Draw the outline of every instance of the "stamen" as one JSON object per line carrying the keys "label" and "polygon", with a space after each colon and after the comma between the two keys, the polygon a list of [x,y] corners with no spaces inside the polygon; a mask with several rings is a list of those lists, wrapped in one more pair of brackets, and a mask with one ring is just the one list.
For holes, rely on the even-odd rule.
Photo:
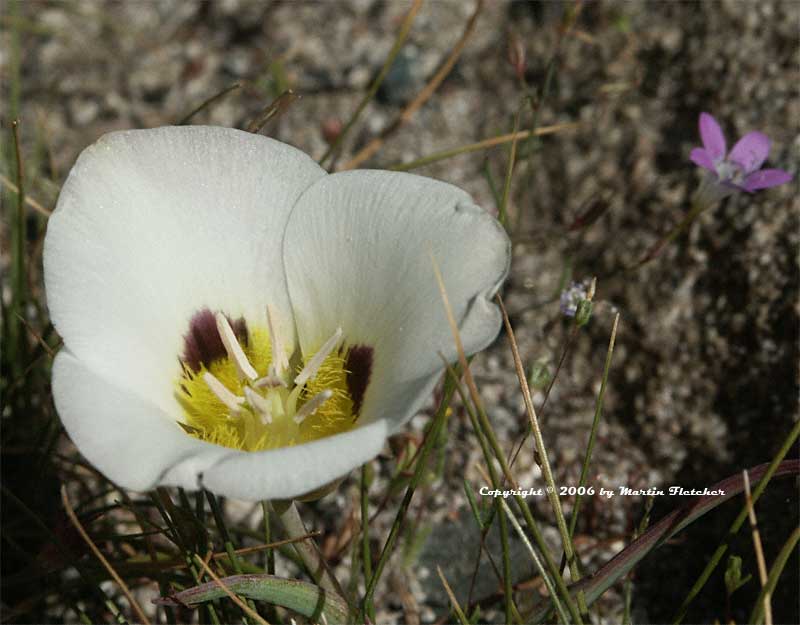
{"label": "stamen", "polygon": [[272,418],[270,402],[249,387],[245,387],[244,390],[245,396],[248,402],[259,414],[262,424],[266,425],[272,423]]}
{"label": "stamen", "polygon": [[267,304],[267,315],[268,329],[272,346],[272,354],[276,375],[281,376],[283,372],[289,368],[288,358],[286,355],[282,339],[277,331],[277,315],[272,306]]}
{"label": "stamen", "polygon": [[210,372],[203,373],[203,379],[209,388],[222,403],[228,407],[233,415],[238,415],[241,411],[241,405],[245,401],[243,397],[237,396],[232,392]]}
{"label": "stamen", "polygon": [[255,380],[258,376],[256,371],[249,362],[236,337],[227,319],[224,314],[218,312],[215,316],[215,320],[220,337],[229,357],[234,363],[240,376]]}
{"label": "stamen", "polygon": [[310,379],[314,377],[326,358],[337,346],[343,334],[340,326],[335,332],[322,346],[319,350],[309,361],[294,380],[296,385],[302,386]]}
{"label": "stamen", "polygon": [[302,423],[303,420],[312,415],[329,399],[333,396],[333,391],[326,389],[313,397],[300,408],[294,417],[294,422],[298,424]]}

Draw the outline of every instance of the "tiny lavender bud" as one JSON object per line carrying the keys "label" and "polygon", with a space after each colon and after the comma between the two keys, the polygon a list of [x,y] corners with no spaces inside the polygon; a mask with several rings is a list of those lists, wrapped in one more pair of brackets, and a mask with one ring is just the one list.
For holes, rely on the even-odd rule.
{"label": "tiny lavender bud", "polygon": [[585,282],[572,282],[562,293],[560,299],[560,309],[563,315],[570,317],[574,317],[578,310],[579,303],[587,299],[588,295],[588,284]]}

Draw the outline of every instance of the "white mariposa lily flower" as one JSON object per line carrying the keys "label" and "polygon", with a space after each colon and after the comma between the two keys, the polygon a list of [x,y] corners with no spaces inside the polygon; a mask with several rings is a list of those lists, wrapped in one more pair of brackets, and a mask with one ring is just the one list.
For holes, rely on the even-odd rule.
{"label": "white mariposa lily flower", "polygon": [[45,283],[51,318],[65,345],[53,363],[53,400],[69,435],[86,458],[115,483],[136,491],[169,484],[250,500],[296,497],[326,485],[378,454],[386,439],[416,413],[430,394],[442,370],[439,353],[452,360],[456,356],[431,261],[431,252],[439,264],[468,353],[485,348],[499,332],[500,316],[491,299],[508,272],[511,243],[496,220],[474,204],[468,194],[449,184],[405,173],[358,171],[328,175],[311,158],[289,145],[241,131],[214,127],[166,127],[110,133],[82,153],[66,181],[48,226],[44,250]]}

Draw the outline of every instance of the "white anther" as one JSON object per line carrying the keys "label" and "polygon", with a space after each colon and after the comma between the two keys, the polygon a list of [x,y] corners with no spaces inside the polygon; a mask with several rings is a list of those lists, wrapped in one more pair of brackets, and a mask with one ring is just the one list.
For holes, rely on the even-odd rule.
{"label": "white anther", "polygon": [[272,354],[276,375],[281,376],[283,372],[289,368],[289,363],[285,352],[285,348],[282,340],[277,328],[277,315],[273,307],[267,304],[267,317],[268,329],[272,346]]}
{"label": "white anther", "polygon": [[245,399],[232,393],[227,387],[210,372],[203,373],[203,379],[206,384],[218,399],[230,409],[232,415],[238,415],[241,411],[241,404],[244,404]]}
{"label": "white anther", "polygon": [[315,377],[320,367],[329,354],[336,348],[343,334],[340,326],[331,337],[327,340],[313,357],[309,361],[294,380],[296,385],[301,386],[305,384],[308,380]]}
{"label": "white anther", "polygon": [[259,414],[262,424],[266,425],[272,423],[271,404],[268,400],[263,397],[249,387],[244,388],[245,397],[247,401]]}
{"label": "white anther", "polygon": [[228,355],[235,365],[240,377],[246,377],[254,381],[258,376],[256,371],[249,362],[240,345],[230,324],[224,314],[219,312],[214,315],[219,335]]}
{"label": "white anther", "polygon": [[326,389],[313,397],[308,401],[299,409],[294,417],[294,422],[298,424],[302,423],[303,420],[312,415],[329,399],[333,396],[333,391]]}
{"label": "white anther", "polygon": [[258,388],[275,388],[279,386],[288,387],[288,384],[281,378],[273,374],[271,374],[264,377],[258,379],[253,383],[253,387]]}

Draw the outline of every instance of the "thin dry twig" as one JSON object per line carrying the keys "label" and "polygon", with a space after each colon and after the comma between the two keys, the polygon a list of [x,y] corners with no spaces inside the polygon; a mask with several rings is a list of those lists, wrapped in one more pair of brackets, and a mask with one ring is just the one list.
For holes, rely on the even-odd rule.
{"label": "thin dry twig", "polygon": [[244,86],[241,82],[236,82],[213,95],[207,99],[177,122],[176,125],[187,125],[194,116],[209,106],[229,93]]}
{"label": "thin dry twig", "polygon": [[537,137],[557,133],[561,131],[577,128],[582,124],[579,122],[568,122],[538,127],[534,130],[523,130],[484,139],[475,143],[460,146],[441,151],[413,161],[390,165],[387,169],[395,171],[407,171],[458,155],[465,154],[490,148],[516,140],[523,140],[533,136]]}
{"label": "thin dry twig", "polygon": [[[457,323],[454,316],[447,292],[444,285],[444,281],[436,259],[431,251],[430,256],[441,296],[444,304],[445,310],[452,333],[456,348],[459,362],[463,370],[463,374],[469,390],[471,398],[475,406],[479,411],[482,407],[482,402],[468,363],[459,332]],[[516,482],[511,481],[515,488],[517,487]]]}
{"label": "thin dry twig", "polygon": [[[47,344],[42,335],[38,333],[28,321],[21,315],[17,312],[16,316],[19,321],[23,324],[29,333],[39,344],[52,360],[55,356],[56,351],[58,348],[58,344],[55,350]],[[59,339],[59,346],[61,342]]]}
{"label": "thin dry twig", "polygon": [[459,620],[462,625],[469,625],[469,621],[460,606],[440,566],[437,563],[437,572],[449,598],[452,606]]}
{"label": "thin dry twig", "polygon": [[91,539],[81,524],[75,513],[68,496],[65,485],[61,486],[61,497],[64,508],[67,515],[73,525],[98,559],[114,580],[118,585],[125,596],[140,622],[149,625],[150,622],[142,609],[133,596],[129,588],[103,555]]}
{"label": "thin dry twig", "polygon": [[[316,538],[321,535],[321,531],[316,530],[304,535],[281,540],[233,550],[233,553],[237,556],[255,553],[285,545]],[[160,563],[161,568],[178,570],[186,568],[190,565],[185,562],[176,561]],[[216,552],[211,555],[211,560],[229,559],[230,555],[226,552]]]}
{"label": "thin dry twig", "polygon": [[498,219],[502,225],[506,225],[508,204],[510,196],[511,186],[516,160],[518,137],[518,130],[522,113],[522,104],[516,114],[513,129],[513,138],[510,145],[506,176],[504,183],[503,192],[498,214]]}
{"label": "thin dry twig", "polygon": [[209,566],[207,562],[196,553],[193,557],[197,563],[200,564],[206,573],[229,597],[238,607],[262,625],[270,625],[267,621],[243,602],[236,594],[231,591],[213,571]]}
{"label": "thin dry twig", "polygon": [[292,89],[287,89],[276,98],[266,107],[261,111],[257,117],[252,120],[245,130],[248,132],[258,134],[269,121],[275,117],[282,115],[292,103],[301,98],[300,94],[296,94]]}
{"label": "thin dry twig", "polygon": [[[27,204],[37,212],[46,217],[50,216],[53,210],[45,208],[45,207],[37,201],[32,198],[26,193],[24,199],[25,203]],[[9,190],[18,195],[19,191],[18,186],[5,176],[0,173],[0,181],[3,185],[7,186]]]}
{"label": "thin dry twig", "polygon": [[367,92],[359,103],[356,109],[346,125],[319,160],[319,164],[323,165],[330,157],[334,159],[345,138],[368,104],[372,100],[386,76],[403,46],[412,26],[416,16],[422,5],[422,0],[413,0],[413,4],[406,15],[396,37],[392,48],[389,53],[383,66]]}
{"label": "thin dry twig", "polygon": [[[743,473],[744,491],[749,520],[752,532],[752,536],[759,574],[759,576],[762,588],[765,588],[768,582],[768,577],[765,559],[757,523],[757,519],[752,499],[748,471],[744,469]],[[769,592],[765,591],[763,595],[764,611],[764,621],[765,625],[772,625],[771,597]]]}
{"label": "thin dry twig", "polygon": [[354,169],[373,155],[381,148],[387,139],[409,121],[418,110],[428,101],[451,71],[461,54],[473,32],[479,15],[483,8],[483,0],[478,0],[475,8],[466,25],[463,33],[446,60],[418,95],[406,107],[395,120],[391,123],[345,164],[341,168],[341,170]]}

